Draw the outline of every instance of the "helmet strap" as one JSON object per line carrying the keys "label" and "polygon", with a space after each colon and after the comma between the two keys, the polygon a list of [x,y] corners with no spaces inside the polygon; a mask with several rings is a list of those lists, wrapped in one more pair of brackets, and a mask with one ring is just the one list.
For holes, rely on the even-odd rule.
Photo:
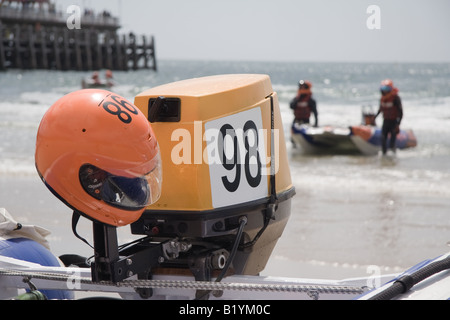
{"label": "helmet strap", "polygon": [[81,240],[85,243],[92,248],[94,248],[87,240],[79,235],[76,230],[76,227],[80,218],[81,214],[77,211],[73,211],[72,220],[72,230],[74,234],[77,238]]}

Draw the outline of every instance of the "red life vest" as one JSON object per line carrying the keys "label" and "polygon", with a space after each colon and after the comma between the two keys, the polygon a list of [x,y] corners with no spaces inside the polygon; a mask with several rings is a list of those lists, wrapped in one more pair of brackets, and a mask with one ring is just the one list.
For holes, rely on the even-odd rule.
{"label": "red life vest", "polygon": [[296,120],[309,120],[311,113],[311,109],[309,105],[310,95],[302,95],[298,98],[294,111],[294,115]]}
{"label": "red life vest", "polygon": [[400,115],[399,111],[398,106],[394,104],[394,100],[396,99],[397,95],[398,94],[392,93],[387,96],[382,97],[380,100],[380,107],[381,111],[383,114],[384,119],[389,120],[396,120]]}

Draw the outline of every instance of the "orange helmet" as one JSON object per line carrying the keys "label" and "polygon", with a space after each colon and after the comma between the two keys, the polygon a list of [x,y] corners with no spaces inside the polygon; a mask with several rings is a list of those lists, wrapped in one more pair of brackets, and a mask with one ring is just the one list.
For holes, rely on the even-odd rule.
{"label": "orange helmet", "polygon": [[55,195],[70,207],[93,220],[114,226],[124,226],[136,221],[148,205],[157,201],[160,195],[162,182],[161,163],[158,143],[149,122],[137,107],[122,97],[108,91],[95,89],[86,89],[71,93],[63,97],[50,107],[41,121],[37,134],[35,160],[37,170],[42,180]]}
{"label": "orange helmet", "polygon": [[381,81],[380,87],[380,91],[383,93],[387,93],[391,92],[394,88],[393,81],[389,79],[384,79],[386,80]]}
{"label": "orange helmet", "polygon": [[298,92],[301,94],[311,94],[312,83],[310,81],[306,80],[300,80],[298,86],[299,84],[299,88]]}
{"label": "orange helmet", "polygon": [[393,87],[393,81],[390,79],[386,79],[381,81],[381,85],[385,85],[388,86]]}
{"label": "orange helmet", "polygon": [[299,80],[299,88],[306,89],[311,89],[312,87],[312,83],[310,81],[306,80]]}

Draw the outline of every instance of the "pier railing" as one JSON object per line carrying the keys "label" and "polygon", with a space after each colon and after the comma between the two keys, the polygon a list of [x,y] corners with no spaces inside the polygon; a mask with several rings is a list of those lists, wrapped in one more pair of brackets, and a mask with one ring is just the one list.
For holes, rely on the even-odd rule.
{"label": "pier railing", "polygon": [[[55,11],[32,8],[23,8],[7,6],[0,6],[0,21],[15,21],[21,23],[29,23],[36,22],[46,24],[58,24],[65,25],[69,16],[69,14],[59,11]],[[90,14],[85,14],[81,16],[81,26],[96,26],[108,28],[120,28],[119,19],[115,17],[101,13],[97,14],[94,13]]]}

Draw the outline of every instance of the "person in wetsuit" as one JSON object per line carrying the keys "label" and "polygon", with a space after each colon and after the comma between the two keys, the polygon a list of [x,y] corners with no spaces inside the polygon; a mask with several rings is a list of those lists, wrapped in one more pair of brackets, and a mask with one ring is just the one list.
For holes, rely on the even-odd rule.
{"label": "person in wetsuit", "polygon": [[382,140],[382,151],[385,155],[387,151],[387,140],[390,133],[390,147],[395,153],[396,147],[396,137],[399,132],[400,125],[403,115],[403,111],[401,99],[398,95],[398,89],[394,87],[392,80],[386,79],[381,82],[381,86],[380,88],[381,94],[379,110],[375,116],[375,118],[381,113],[383,113]]}
{"label": "person in wetsuit", "polygon": [[314,128],[318,126],[318,115],[316,101],[312,97],[312,93],[311,89],[312,87],[312,83],[308,81],[300,80],[297,95],[290,103],[290,107],[294,112],[295,117],[294,122],[302,124],[310,124],[310,118],[312,112],[315,118]]}

